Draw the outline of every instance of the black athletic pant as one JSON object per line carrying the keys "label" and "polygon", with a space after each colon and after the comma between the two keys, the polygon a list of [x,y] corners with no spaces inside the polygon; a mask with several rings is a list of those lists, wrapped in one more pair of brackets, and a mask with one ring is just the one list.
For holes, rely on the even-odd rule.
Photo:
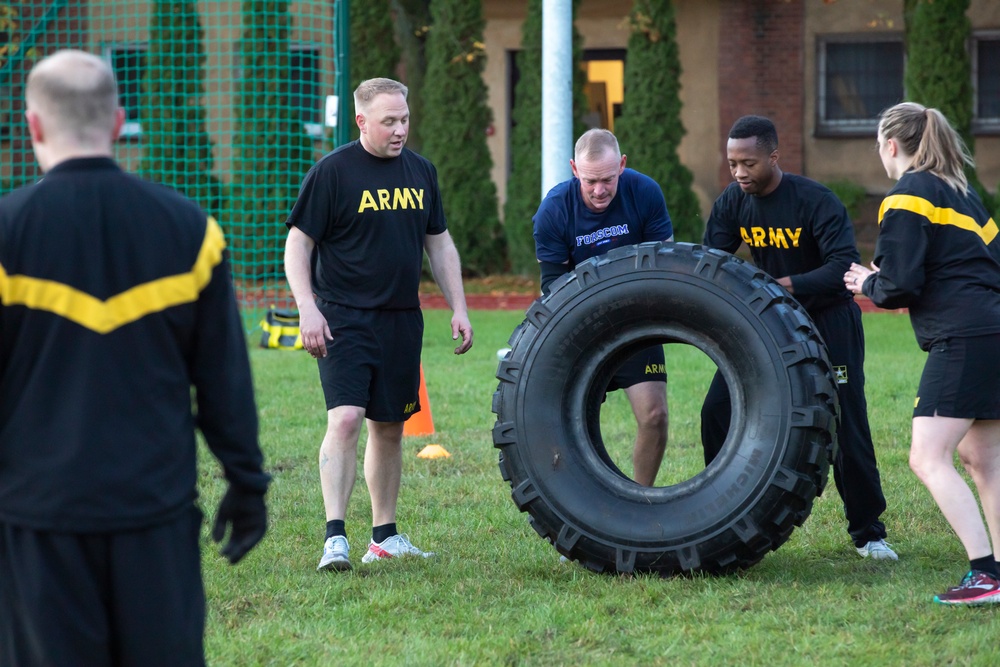
{"label": "black athletic pant", "polygon": [[[838,431],[839,452],[834,462],[835,484],[844,504],[849,533],[856,546],[862,546],[871,540],[885,538],[885,525],[879,520],[886,507],[869,426],[864,388],[864,364],[865,346],[860,307],[852,300],[812,315],[817,328],[827,345],[831,362],[836,372],[841,412]],[[701,414],[701,432],[706,464],[710,463],[721,450],[729,430],[731,415],[730,394],[722,375],[717,371],[704,401]]]}
{"label": "black athletic pant", "polygon": [[203,644],[205,601],[201,576],[199,537],[202,515],[194,506],[176,518],[149,528],[106,534],[76,534],[43,532],[0,523],[0,663],[3,667],[42,666],[52,667],[159,666],[204,666]]}

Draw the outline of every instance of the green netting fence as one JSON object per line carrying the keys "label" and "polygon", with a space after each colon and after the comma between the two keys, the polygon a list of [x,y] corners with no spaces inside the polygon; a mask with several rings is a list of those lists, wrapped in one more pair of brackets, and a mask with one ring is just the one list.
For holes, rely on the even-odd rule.
{"label": "green netting fence", "polygon": [[0,0],[0,194],[40,178],[23,116],[23,83],[34,62],[60,48],[79,48],[104,57],[114,69],[127,119],[115,156],[126,170],[185,192],[220,222],[227,236],[237,292],[249,328],[257,324],[267,306],[292,307],[283,272],[284,223],[305,173],[321,155],[348,139],[351,106],[346,76],[338,76],[347,70],[346,0],[263,1],[107,0]]}

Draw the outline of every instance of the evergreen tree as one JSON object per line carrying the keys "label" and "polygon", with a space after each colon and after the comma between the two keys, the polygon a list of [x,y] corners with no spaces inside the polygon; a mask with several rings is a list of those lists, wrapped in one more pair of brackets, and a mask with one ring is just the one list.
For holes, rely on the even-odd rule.
{"label": "evergreen tree", "polygon": [[30,19],[32,12],[25,2],[0,2],[0,164],[4,165],[4,176],[0,178],[0,196],[36,180],[42,173],[33,156],[27,124],[23,119],[24,104],[22,87],[24,80],[35,59],[43,55],[37,46],[24,47],[24,41],[32,27]]}
{"label": "evergreen tree", "polygon": [[239,43],[239,61],[242,72],[239,78],[236,116],[239,120],[235,140],[236,161],[234,175],[229,236],[234,250],[234,273],[253,276],[281,275],[283,239],[286,232],[283,224],[295,200],[302,179],[313,162],[312,141],[305,130],[290,95],[290,39],[291,20],[288,10],[289,0],[242,0],[243,18],[242,37]]}
{"label": "evergreen tree", "polygon": [[[583,38],[573,22],[572,31],[572,62],[573,74],[572,78],[573,120],[573,135],[574,141],[589,128],[583,121],[584,114],[588,111],[589,107],[586,91],[588,80],[588,74],[583,63]],[[581,0],[572,0],[572,9],[574,18],[577,14]]]}
{"label": "evergreen tree", "polygon": [[412,121],[407,142],[407,146],[418,153],[422,151],[422,122],[424,117],[423,90],[427,66],[426,43],[430,22],[430,0],[391,0],[396,17],[397,38],[400,44],[403,81],[409,88],[407,100]]}
{"label": "evergreen tree", "polygon": [[522,27],[522,48],[515,56],[519,77],[515,86],[509,149],[510,168],[507,183],[507,196],[504,207],[504,233],[507,243],[511,272],[526,276],[535,276],[538,272],[533,234],[532,218],[540,202],[541,175],[542,31],[542,0],[529,0],[526,17]]}
{"label": "evergreen tree", "polygon": [[[507,245],[511,272],[525,276],[537,277],[538,271],[533,234],[532,217],[537,210],[541,199],[542,52],[542,0],[529,0],[526,17],[522,29],[522,47],[515,57],[520,79],[515,86],[510,139],[510,173],[507,183],[507,196],[504,207],[503,229]],[[585,92],[586,74],[580,65],[582,49],[582,38],[574,24],[573,31],[573,102],[574,140],[587,129],[582,120],[583,110],[587,108]],[[579,0],[573,0],[574,12],[579,5]]]}
{"label": "evergreen tree", "polygon": [[[350,20],[350,93],[354,91],[362,81],[377,77],[397,78],[396,69],[400,59],[400,50],[394,39],[394,25],[391,13],[390,0],[354,0],[349,4]],[[351,122],[351,139],[358,139],[361,134],[357,124]],[[349,103],[353,106],[353,99]]]}
{"label": "evergreen tree", "polygon": [[437,167],[444,206],[450,232],[462,257],[463,269],[473,275],[494,273],[504,269],[503,246],[499,221],[496,188],[491,178],[492,162],[486,142],[486,129],[493,120],[486,102],[487,91],[482,76],[485,60],[481,3],[464,0],[431,0],[432,23],[427,45],[428,67],[425,82],[424,97],[426,117],[422,119],[423,152]]}
{"label": "evergreen tree", "polygon": [[196,0],[156,0],[153,5],[149,32],[150,36],[143,87],[144,99],[140,112],[143,135],[143,155],[139,171],[146,178],[169,185],[195,200],[212,215],[220,216],[222,192],[221,181],[211,174],[213,165],[212,142],[206,129],[206,111],[201,101],[206,91],[203,84],[205,56],[203,45],[203,30],[200,23]]}
{"label": "evergreen tree", "polygon": [[[948,119],[962,137],[970,151],[974,153],[974,138],[972,133],[973,99],[970,58],[966,46],[971,33],[971,25],[966,13],[970,4],[970,0],[905,0],[904,12],[907,56],[905,78],[905,89],[908,98],[925,106],[939,109]],[[967,168],[966,173],[970,184],[980,195],[991,214],[997,211],[997,202],[980,182],[974,168]]]}
{"label": "evergreen tree", "polygon": [[704,227],[697,198],[691,188],[693,180],[691,172],[680,162],[677,151],[685,131],[681,122],[680,79],[681,68],[676,37],[675,11],[671,0],[635,0],[628,19],[631,32],[625,69],[625,97],[622,117],[616,123],[616,131],[622,151],[628,155],[628,165],[656,180],[662,189],[673,224],[675,239],[679,241],[701,241]]}
{"label": "evergreen tree", "polygon": [[21,21],[19,8],[8,2],[0,2],[0,68],[5,67],[9,59],[19,51],[21,38]]}

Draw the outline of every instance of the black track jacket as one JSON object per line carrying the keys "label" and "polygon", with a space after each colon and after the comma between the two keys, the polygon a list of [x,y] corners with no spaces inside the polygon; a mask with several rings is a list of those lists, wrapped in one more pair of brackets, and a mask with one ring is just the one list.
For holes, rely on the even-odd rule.
{"label": "black track jacket", "polygon": [[881,271],[867,278],[862,289],[878,306],[885,308],[908,307],[912,325],[920,347],[927,351],[937,341],[951,337],[979,336],[1000,332],[1000,242],[997,224],[989,215],[974,190],[965,195],[951,187],[942,179],[928,172],[906,172],[890,191],[881,206],[879,214],[879,235],[876,242],[874,261]]}
{"label": "black track jacket", "polygon": [[268,483],[257,438],[257,417],[245,340],[231,282],[222,230],[192,202],[171,190],[126,174],[109,158],[77,158],[57,164],[43,179],[0,200],[0,521],[44,531],[105,532],[155,525],[190,507],[196,497],[196,425],[200,428],[231,485],[264,493]]}

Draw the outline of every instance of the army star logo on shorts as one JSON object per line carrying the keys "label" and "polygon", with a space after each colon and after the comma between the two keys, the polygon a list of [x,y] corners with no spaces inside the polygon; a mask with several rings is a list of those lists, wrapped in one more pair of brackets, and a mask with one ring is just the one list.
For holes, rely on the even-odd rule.
{"label": "army star logo on shorts", "polygon": [[834,370],[837,384],[847,384],[848,382],[847,366],[834,366],[833,368]]}

